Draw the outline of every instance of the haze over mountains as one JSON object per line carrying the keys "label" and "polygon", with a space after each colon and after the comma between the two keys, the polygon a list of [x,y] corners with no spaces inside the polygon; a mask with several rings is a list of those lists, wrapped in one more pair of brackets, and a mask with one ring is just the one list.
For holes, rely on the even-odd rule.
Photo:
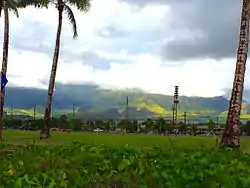
{"label": "haze over mountains", "polygon": [[[172,96],[157,94],[144,93],[143,91],[135,89],[123,90],[117,90],[103,89],[94,85],[69,85],[57,84],[56,87],[53,99],[53,114],[54,116],[62,114],[72,114],[73,104],[76,110],[76,116],[85,119],[106,119],[123,118],[125,117],[126,97],[128,94],[129,98],[129,118],[141,118],[157,116],[171,117],[172,113],[171,109],[172,105]],[[5,107],[9,109],[12,105],[16,112],[31,114],[31,110],[36,106],[38,115],[42,116],[46,100],[47,91],[42,89],[18,87],[8,87],[6,90],[6,98]],[[209,98],[180,96],[180,103],[179,108],[180,116],[184,111],[188,112],[189,116],[199,117],[218,116],[225,116],[228,105],[228,99],[222,96]],[[250,107],[244,102],[242,115],[247,119]]]}

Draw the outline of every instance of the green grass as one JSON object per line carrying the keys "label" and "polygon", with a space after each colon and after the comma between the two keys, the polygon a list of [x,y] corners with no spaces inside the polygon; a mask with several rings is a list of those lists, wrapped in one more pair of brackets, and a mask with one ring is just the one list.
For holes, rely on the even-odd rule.
{"label": "green grass", "polygon": [[[169,136],[149,135],[125,134],[98,133],[100,134],[90,133],[73,133],[51,132],[52,135],[50,139],[46,139],[41,141],[39,138],[40,135],[38,131],[11,131],[3,131],[3,136],[6,142],[11,143],[18,144],[22,144],[31,143],[34,141],[39,145],[58,145],[73,142],[81,142],[86,144],[97,145],[103,144],[107,146],[122,147],[128,146],[130,148],[137,149],[148,148],[154,146],[160,147],[162,148],[172,146],[180,148],[199,148],[202,146],[209,146],[213,147],[215,144],[215,138],[208,136]],[[250,138],[241,138],[241,144],[244,151],[250,152]]]}
{"label": "green grass", "polygon": [[40,135],[38,131],[4,131],[3,136],[6,142],[18,144],[19,143],[29,143],[35,140],[37,144],[46,145],[55,145],[68,143],[73,142],[81,142],[86,144],[97,145],[103,144],[108,146],[123,147],[127,145],[132,148],[145,148],[154,146],[163,147],[171,145],[171,141],[173,143],[172,145],[180,147],[199,147],[202,145],[214,145],[215,141],[213,137],[207,137],[173,136],[171,137],[155,135],[148,135],[126,134],[98,133],[100,134],[90,133],[73,133],[51,132],[52,135],[50,139],[46,139],[41,141],[39,138]]}

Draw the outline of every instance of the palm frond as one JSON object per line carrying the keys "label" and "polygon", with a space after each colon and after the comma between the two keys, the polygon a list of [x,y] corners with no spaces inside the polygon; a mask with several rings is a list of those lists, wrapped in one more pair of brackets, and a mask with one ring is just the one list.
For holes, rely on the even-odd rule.
{"label": "palm frond", "polygon": [[76,21],[72,10],[71,11],[70,7],[64,4],[64,10],[67,15],[71,25],[72,25],[73,34],[73,38],[76,38],[78,36],[77,29]]}
{"label": "palm frond", "polygon": [[87,12],[90,10],[91,6],[91,0],[76,0],[79,1],[82,8],[82,11]]}
{"label": "palm frond", "polygon": [[7,8],[11,11],[17,16],[15,17],[19,17],[17,6],[17,2],[14,0],[7,0],[6,4],[7,2]]}
{"label": "palm frond", "polygon": [[18,4],[17,2],[18,8],[26,8],[28,6],[34,6],[36,8],[48,8],[48,4],[51,2],[48,0],[18,0]]}
{"label": "palm frond", "polygon": [[91,0],[65,0],[65,4],[67,4],[68,2],[69,5],[76,6],[77,9],[81,11],[88,12],[90,10],[91,6]]}

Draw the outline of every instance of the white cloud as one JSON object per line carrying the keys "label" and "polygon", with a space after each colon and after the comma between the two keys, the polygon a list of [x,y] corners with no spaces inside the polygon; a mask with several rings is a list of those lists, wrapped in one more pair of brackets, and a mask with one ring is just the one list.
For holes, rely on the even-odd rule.
{"label": "white cloud", "polygon": [[[71,52],[80,53],[86,50],[94,50],[100,55],[109,59],[119,58],[128,61],[128,63],[123,63],[110,61],[110,66],[108,70],[95,69],[89,65],[84,65],[83,59],[73,60],[69,63],[64,61],[61,57],[59,61],[58,70],[56,81],[67,84],[74,83],[87,83],[91,82],[108,87],[122,88],[135,87],[141,88],[147,91],[157,93],[172,94],[174,85],[180,85],[180,95],[192,95],[210,97],[208,96],[223,95],[223,88],[230,88],[232,84],[235,60],[229,59],[218,61],[210,59],[204,59],[193,61],[170,63],[172,62],[163,62],[160,57],[151,54],[149,50],[131,55],[128,52],[135,48],[139,49],[143,47],[144,43],[137,44],[137,46],[122,46],[123,42],[119,45],[120,40],[105,39],[95,35],[95,31],[111,24],[130,32],[134,37],[124,39],[124,44],[130,42],[131,39],[135,40],[136,36],[143,35],[162,28],[162,19],[171,10],[166,6],[147,6],[141,10],[127,4],[114,0],[105,1],[97,0],[93,0],[92,8],[90,12],[86,14],[75,11],[76,18],[78,23],[79,37],[76,41],[72,39],[71,27],[68,23],[65,17],[62,39],[62,44],[64,47],[64,53]],[[57,11],[52,7],[48,10],[30,8],[20,11],[20,17],[18,20],[11,16],[11,45],[9,57],[8,73],[9,85],[14,85],[30,87],[48,88],[41,80],[48,80],[50,73],[53,51],[51,51],[49,56],[43,52],[34,52],[15,48],[12,44],[18,40],[32,40],[30,37],[36,36],[31,44],[39,46],[41,44],[54,48],[54,44],[57,24]],[[110,45],[120,46],[115,53],[109,50]],[[40,24],[38,29],[30,27],[34,23]],[[169,40],[177,35],[173,34],[169,36]],[[165,22],[164,21],[165,27],[172,27]],[[150,37],[145,43],[150,43]],[[169,21],[171,18],[171,14],[169,14]],[[246,86],[250,86],[247,82]]]}
{"label": "white cloud", "polygon": [[[232,82],[235,60],[227,60],[221,61],[209,60],[186,62],[180,66],[169,66],[162,64],[160,60],[147,54],[138,55],[133,64],[124,64],[122,65],[117,62],[111,62],[109,70],[102,70],[94,69],[90,66],[86,66],[79,62],[74,62],[70,63],[60,62],[59,65],[57,77],[56,81],[67,84],[76,83],[87,83],[92,82],[101,85],[118,88],[135,87],[142,88],[150,92],[157,93],[172,94],[175,85],[180,85],[180,95],[189,95],[204,96],[206,97],[223,94],[223,88],[231,86]],[[20,54],[16,54],[12,50],[10,54],[11,56],[8,71],[10,75],[9,80],[9,84],[14,85],[33,87],[39,87],[46,88],[46,86],[40,83],[39,80],[47,79],[49,75],[51,66],[51,61],[47,56],[32,52],[24,52]],[[12,75],[18,76],[16,78],[12,76]],[[246,86],[250,86],[247,82]]]}

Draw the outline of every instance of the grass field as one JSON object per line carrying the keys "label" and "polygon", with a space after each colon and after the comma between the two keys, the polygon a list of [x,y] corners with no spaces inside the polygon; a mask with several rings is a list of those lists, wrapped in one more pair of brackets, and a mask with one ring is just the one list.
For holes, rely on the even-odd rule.
{"label": "grass field", "polygon": [[182,136],[175,136],[167,137],[169,136],[150,135],[146,135],[140,134],[142,135],[132,134],[123,134],[101,133],[97,134],[93,133],[75,133],[51,132],[51,138],[43,140],[39,140],[40,132],[36,131],[4,131],[3,134],[4,140],[9,143],[20,144],[30,143],[34,141],[39,145],[56,145],[69,143],[74,142],[81,142],[86,144],[97,145],[103,144],[107,146],[124,147],[129,147],[138,149],[141,148],[145,148],[154,146],[161,147],[172,145],[180,147],[199,147],[202,145],[207,145],[207,146],[215,144],[215,139],[212,137],[204,137]]}
{"label": "grass field", "polygon": [[[211,188],[220,187],[230,188],[241,187],[250,187],[250,181],[249,177],[250,171],[250,155],[239,150],[215,147],[215,137],[174,136],[140,135],[107,134],[75,133],[66,133],[52,132],[52,137],[45,140],[39,140],[39,132],[13,131],[4,131],[4,142],[0,143],[0,187],[9,187],[13,188],[30,187],[44,187],[53,188],[62,187],[79,188],[83,187],[90,188],[156,188],[168,188],[201,187]],[[242,150],[250,152],[250,138],[242,138]],[[34,140],[37,145],[30,145]]]}
{"label": "grass field", "polygon": [[[80,142],[85,144],[98,145],[102,144],[107,146],[122,147],[126,147],[135,149],[139,149],[148,148],[153,146],[162,147],[160,148],[166,147],[191,148],[200,148],[201,146],[214,147],[216,144],[216,140],[214,137],[206,136],[164,136],[154,135],[120,134],[115,134],[101,133],[97,134],[91,133],[72,133],[52,132],[51,138],[43,140],[39,140],[39,132],[29,131],[8,131],[3,132],[4,141],[15,144],[27,144],[31,143],[35,141],[37,145],[46,145],[44,146],[53,145],[57,145],[69,143],[74,142]],[[245,151],[250,152],[250,138],[245,137],[241,139],[241,148]]]}

